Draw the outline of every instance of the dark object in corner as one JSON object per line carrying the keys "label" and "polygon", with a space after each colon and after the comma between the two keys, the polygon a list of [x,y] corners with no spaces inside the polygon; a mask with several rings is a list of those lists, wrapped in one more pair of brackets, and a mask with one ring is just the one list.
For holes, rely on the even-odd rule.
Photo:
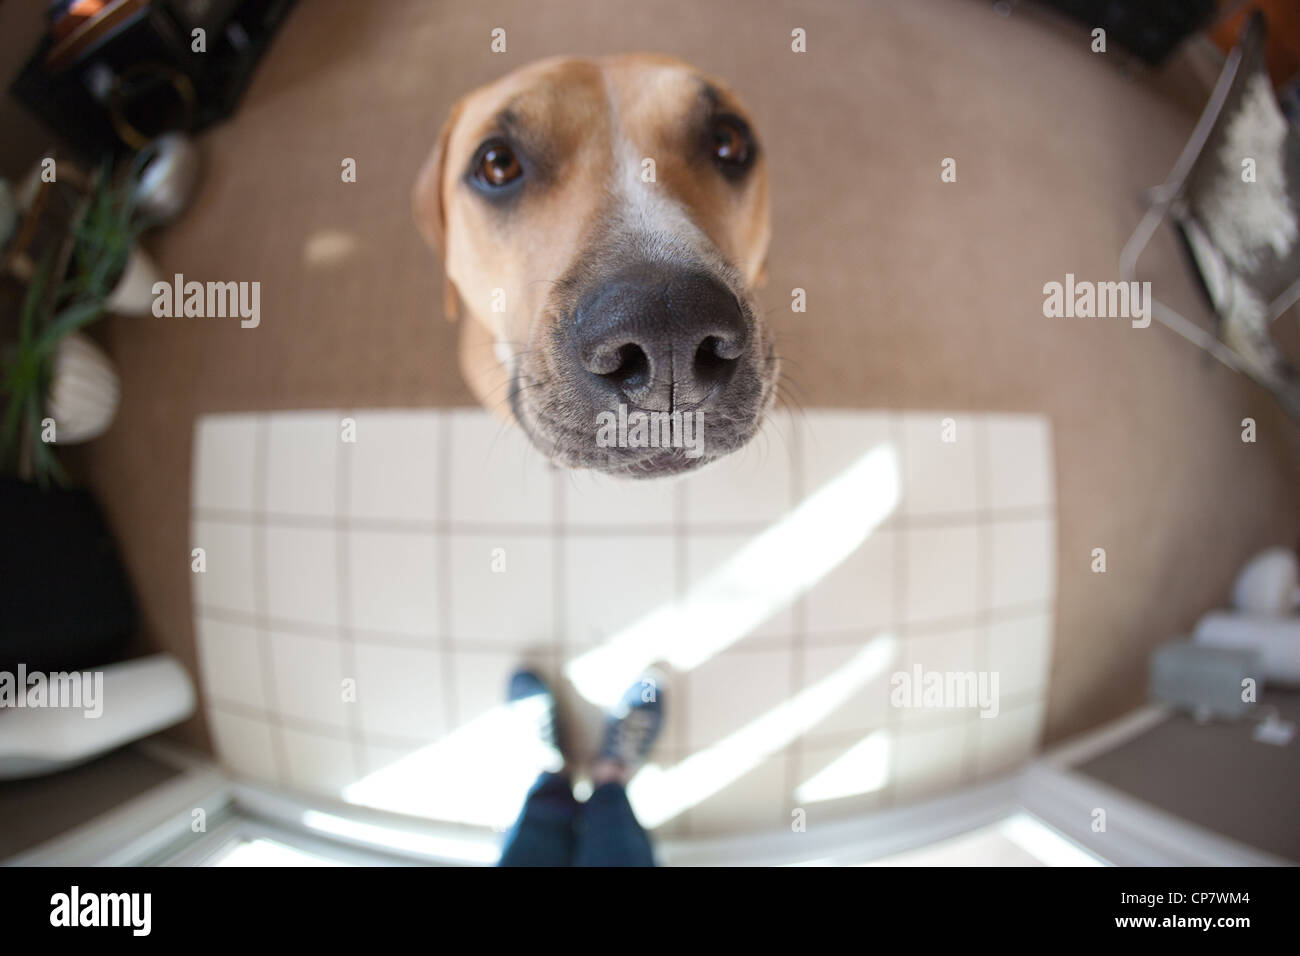
{"label": "dark object in corner", "polygon": [[[12,84],[10,92],[38,119],[86,158],[139,149],[148,141],[169,131],[196,132],[233,114],[257,64],[294,0],[111,0],[100,13],[83,22],[62,39],[47,34]],[[203,30],[204,52],[194,52],[195,30]],[[62,10],[57,2],[51,12],[56,18]]]}
{"label": "dark object in corner", "polygon": [[86,669],[119,659],[136,626],[136,611],[129,584],[111,535],[95,502],[86,491],[54,488],[43,492],[34,484],[6,477],[0,479],[0,656],[0,670],[13,672],[20,661],[30,671],[47,672]]}
{"label": "dark object in corner", "polygon": [[1067,14],[1091,29],[1100,28],[1105,29],[1108,44],[1117,44],[1152,66],[1158,65],[1182,40],[1207,24],[1215,12],[1215,0],[1039,0],[1044,4]]}

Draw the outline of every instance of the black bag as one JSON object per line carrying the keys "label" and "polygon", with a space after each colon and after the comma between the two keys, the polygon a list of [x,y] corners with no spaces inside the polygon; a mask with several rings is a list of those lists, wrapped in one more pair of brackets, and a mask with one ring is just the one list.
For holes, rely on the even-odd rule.
{"label": "black bag", "polygon": [[0,671],[14,672],[20,661],[30,671],[68,671],[96,667],[120,659],[138,620],[131,590],[112,537],[94,500],[86,491],[55,488],[43,491],[32,483],[0,477]]}

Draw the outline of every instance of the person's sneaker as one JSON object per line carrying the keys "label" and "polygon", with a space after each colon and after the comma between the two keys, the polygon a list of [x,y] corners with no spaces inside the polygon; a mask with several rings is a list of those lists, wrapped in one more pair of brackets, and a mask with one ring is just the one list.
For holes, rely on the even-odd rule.
{"label": "person's sneaker", "polygon": [[540,674],[529,668],[520,668],[511,675],[507,691],[507,705],[520,726],[522,735],[527,738],[534,738],[544,749],[543,762],[548,770],[558,771],[564,766],[567,747],[563,726],[560,720],[555,697],[548,683]]}
{"label": "person's sneaker", "polygon": [[648,757],[659,734],[663,721],[663,676],[655,671],[650,671],[628,689],[622,698],[607,714],[604,740],[598,759],[612,761],[634,773]]}

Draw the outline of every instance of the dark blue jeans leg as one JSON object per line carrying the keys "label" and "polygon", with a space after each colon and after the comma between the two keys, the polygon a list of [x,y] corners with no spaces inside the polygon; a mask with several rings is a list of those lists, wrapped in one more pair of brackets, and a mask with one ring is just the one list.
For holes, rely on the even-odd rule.
{"label": "dark blue jeans leg", "polygon": [[580,806],[573,796],[569,779],[561,774],[543,772],[530,790],[518,819],[507,835],[498,866],[539,866],[566,867],[572,865],[574,852],[574,823]]}
{"label": "dark blue jeans leg", "polygon": [[651,867],[655,865],[651,846],[648,836],[637,821],[621,784],[610,782],[596,787],[583,807],[576,826],[577,837],[573,866],[587,866]]}

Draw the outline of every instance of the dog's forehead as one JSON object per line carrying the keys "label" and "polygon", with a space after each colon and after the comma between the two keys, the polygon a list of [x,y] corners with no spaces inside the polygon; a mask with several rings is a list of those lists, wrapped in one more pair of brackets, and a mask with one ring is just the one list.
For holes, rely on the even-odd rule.
{"label": "dog's forehead", "polygon": [[720,95],[718,89],[693,68],[675,61],[633,58],[625,60],[605,61],[605,75],[611,98],[624,121],[643,128],[656,129],[679,125],[683,114],[711,106]]}
{"label": "dog's forehead", "polygon": [[502,131],[503,125],[513,130],[532,131],[562,146],[596,138],[612,131],[611,122],[625,132],[630,128],[645,131],[673,130],[681,127],[683,117],[699,110],[722,108],[740,112],[741,108],[730,91],[691,66],[671,58],[648,55],[627,55],[594,59],[569,58],[546,60],[523,67],[468,95],[462,106],[461,119],[453,147],[457,153],[470,151],[485,137]]}
{"label": "dog's forehead", "polygon": [[602,57],[598,62],[604,72],[607,85],[620,113],[649,127],[679,126],[682,115],[698,111],[733,112],[743,116],[748,112],[735,93],[723,82],[682,61],[666,56],[647,54]]}

